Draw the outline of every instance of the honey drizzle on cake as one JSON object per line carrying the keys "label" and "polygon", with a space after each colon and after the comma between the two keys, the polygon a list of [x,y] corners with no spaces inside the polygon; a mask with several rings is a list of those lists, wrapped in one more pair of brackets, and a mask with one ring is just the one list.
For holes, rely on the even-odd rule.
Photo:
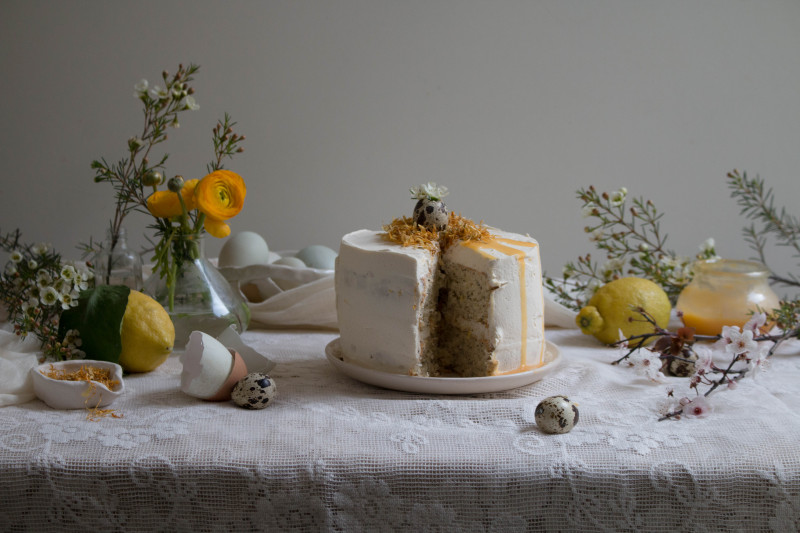
{"label": "honey drizzle on cake", "polygon": [[513,245],[530,248],[535,248],[539,244],[492,236],[488,241],[466,241],[461,244],[491,259],[493,254],[487,253],[487,248],[517,258],[520,284],[521,328],[521,363],[519,368],[510,371],[494,374],[498,375],[505,375],[524,372],[536,368],[541,365],[541,353],[539,365],[527,365],[527,335],[528,327],[527,304],[527,286],[525,276],[525,259],[526,255],[524,251],[509,245]]}

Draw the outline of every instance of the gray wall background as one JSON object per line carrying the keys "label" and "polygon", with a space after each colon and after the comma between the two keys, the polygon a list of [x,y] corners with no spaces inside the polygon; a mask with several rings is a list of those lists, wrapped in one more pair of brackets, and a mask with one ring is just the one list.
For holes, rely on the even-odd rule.
{"label": "gray wall background", "polygon": [[[180,129],[170,132],[168,172],[199,178],[212,155],[211,127],[228,111],[246,136],[246,151],[226,166],[245,176],[249,190],[244,212],[232,221],[233,231],[256,230],[276,249],[292,249],[315,243],[337,248],[341,234],[364,227],[376,228],[413,208],[407,188],[429,180],[449,186],[448,206],[466,216],[540,239],[545,270],[556,275],[564,262],[590,250],[575,190],[592,184],[605,191],[627,186],[630,195],[650,197],[665,214],[661,226],[669,235],[669,248],[690,256],[707,237],[714,237],[721,256],[744,258],[752,255],[740,237],[743,220],[725,185],[725,174],[734,168],[761,175],[774,188],[780,202],[799,215],[800,121],[800,3],[795,0],[589,1],[383,1],[379,0],[155,1],[76,1],[2,0],[0,22],[0,231],[21,228],[27,241],[51,241],[66,256],[78,255],[77,243],[102,236],[113,211],[111,186],[93,183],[92,159],[104,157],[113,162],[124,155],[127,139],[141,129],[141,109],[132,88],[141,77],[158,83],[161,71],[192,62],[202,65],[195,83],[200,111],[185,115]],[[148,217],[133,214],[126,224],[135,247],[143,245]],[[797,271],[795,258],[775,250],[773,267]],[[209,255],[216,255],[222,242],[209,242]]]}

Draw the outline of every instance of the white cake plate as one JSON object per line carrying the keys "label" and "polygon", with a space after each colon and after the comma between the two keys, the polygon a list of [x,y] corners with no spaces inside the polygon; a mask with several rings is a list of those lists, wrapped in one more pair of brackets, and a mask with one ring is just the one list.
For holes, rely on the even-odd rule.
{"label": "white cake plate", "polygon": [[368,384],[399,391],[434,394],[469,394],[499,392],[527,385],[539,381],[559,366],[561,359],[560,349],[554,344],[546,340],[543,366],[524,372],[496,376],[478,377],[423,377],[389,373],[366,368],[343,360],[341,352],[340,339],[336,338],[327,345],[325,350],[327,358],[335,368],[349,377]]}

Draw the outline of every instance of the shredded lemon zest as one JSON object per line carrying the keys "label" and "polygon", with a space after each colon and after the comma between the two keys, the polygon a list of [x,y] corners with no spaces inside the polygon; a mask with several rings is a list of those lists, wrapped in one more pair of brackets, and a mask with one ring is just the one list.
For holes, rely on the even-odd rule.
{"label": "shredded lemon zest", "polygon": [[383,226],[384,233],[382,235],[384,239],[406,247],[411,246],[428,250],[434,252],[438,249],[445,250],[459,241],[488,241],[492,236],[482,221],[478,224],[467,218],[451,212],[449,218],[447,228],[441,232],[431,231],[418,224],[410,217],[395,218],[391,223]]}
{"label": "shredded lemon zest", "polygon": [[50,368],[46,371],[42,371],[42,374],[52,379],[71,381],[93,381],[102,384],[110,389],[120,384],[119,380],[112,379],[112,370],[83,365],[80,369],[70,371],[55,368],[51,363]]}

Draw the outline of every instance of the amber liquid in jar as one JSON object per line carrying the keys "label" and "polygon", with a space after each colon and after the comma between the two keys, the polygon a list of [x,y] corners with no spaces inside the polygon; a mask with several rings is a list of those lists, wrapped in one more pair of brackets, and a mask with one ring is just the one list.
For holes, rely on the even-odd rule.
{"label": "amber liquid in jar", "polygon": [[751,313],[760,311],[769,312],[779,306],[779,299],[768,283],[769,271],[765,265],[751,261],[723,259],[713,259],[696,262],[694,266],[694,277],[680,294],[676,304],[676,309],[682,312],[685,325],[695,328],[696,332],[703,335],[720,335],[723,326],[743,326],[751,317]]}

